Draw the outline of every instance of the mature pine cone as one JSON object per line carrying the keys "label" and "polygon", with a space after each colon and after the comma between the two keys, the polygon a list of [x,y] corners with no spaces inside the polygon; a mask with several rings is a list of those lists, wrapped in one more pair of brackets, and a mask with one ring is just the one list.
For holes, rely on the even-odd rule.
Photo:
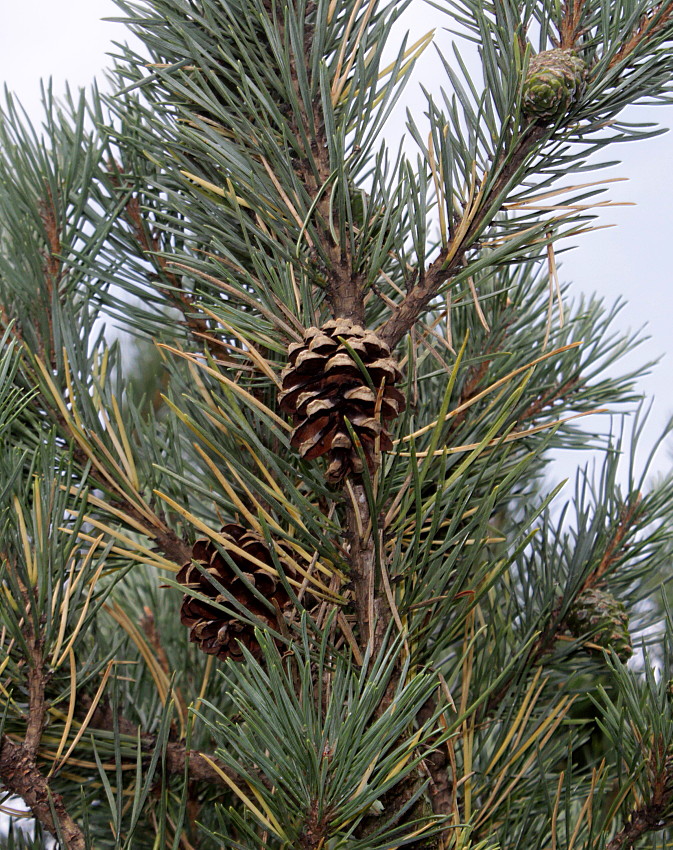
{"label": "mature pine cone", "polygon": [[[252,625],[224,612],[205,601],[189,595],[184,595],[179,618],[190,630],[190,641],[197,643],[203,652],[224,659],[242,660],[243,656],[239,641],[256,657],[260,656],[261,650],[256,640]],[[219,603],[231,608],[231,604],[208,578],[208,573],[256,618],[271,628],[278,629],[276,618],[260,601],[229,565],[209,539],[199,539],[194,543],[192,559],[206,568],[207,575],[203,573],[191,562],[184,564],[177,574],[176,581]],[[278,604],[281,611],[289,609],[293,604],[280,580],[241,554],[229,551],[230,557],[252,585],[267,599]],[[231,523],[221,529],[222,535],[250,556],[276,570],[264,538],[240,525]],[[292,565],[283,561],[283,567],[287,576],[294,576],[296,572]]]}
{"label": "mature pine cone", "polygon": [[609,593],[595,589],[589,589],[582,592],[574,602],[566,619],[566,624],[573,637],[585,637],[592,643],[615,652],[619,659],[624,663],[630,658],[633,652],[630,635],[628,628],[629,617],[622,602],[618,601]]}
{"label": "mature pine cone", "polygon": [[[305,333],[303,342],[291,344],[288,351],[289,362],[282,374],[281,409],[292,415],[295,427],[290,443],[304,458],[313,459],[328,453],[331,460],[325,476],[334,484],[349,474],[363,473],[363,466],[345,423],[347,418],[360,441],[370,472],[374,469],[375,439],[379,437],[380,451],[392,450],[392,440],[383,423],[396,417],[405,407],[404,395],[394,386],[401,379],[401,373],[386,344],[372,332],[341,318],[326,322],[321,328],[311,327]],[[370,386],[353,352],[365,367],[371,382]],[[377,417],[376,406],[380,396],[380,409]]]}
{"label": "mature pine cone", "polygon": [[540,53],[531,59],[523,88],[523,111],[528,117],[545,122],[550,122],[560,117],[567,112],[574,102],[578,100],[584,88],[586,76],[586,65],[575,51],[567,49],[552,49]]}

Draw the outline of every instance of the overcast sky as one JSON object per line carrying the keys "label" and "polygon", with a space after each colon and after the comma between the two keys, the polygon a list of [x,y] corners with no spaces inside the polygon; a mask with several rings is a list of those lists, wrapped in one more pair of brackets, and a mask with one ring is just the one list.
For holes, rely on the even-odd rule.
{"label": "overcast sky", "polygon": [[[634,364],[664,355],[659,367],[643,382],[643,389],[656,400],[645,439],[650,446],[673,410],[670,351],[673,347],[673,292],[670,255],[673,248],[673,135],[667,134],[656,139],[611,149],[610,159],[622,158],[622,165],[599,173],[597,177],[629,177],[629,182],[619,183],[609,193],[612,200],[636,202],[637,207],[614,207],[603,212],[599,223],[618,226],[578,237],[579,248],[565,255],[560,279],[573,282],[573,292],[598,293],[610,301],[621,295],[629,302],[620,319],[622,328],[636,328],[646,325],[651,339],[634,354]],[[0,77],[20,98],[30,114],[39,120],[39,78],[53,77],[55,93],[61,92],[67,79],[73,86],[86,86],[108,64],[106,53],[113,50],[112,41],[126,38],[122,25],[103,22],[99,19],[119,14],[112,0],[16,0],[4,3],[0,42]],[[446,27],[447,19],[420,0],[414,0],[405,22],[417,36],[434,26]],[[631,113],[632,120],[653,120],[673,126],[673,108],[642,108]],[[441,68],[430,54],[420,65],[416,77],[426,85],[441,83]],[[659,469],[668,468],[670,460],[667,450],[659,454]],[[406,101],[414,108],[413,83]],[[448,43],[448,36],[440,34],[443,45]]]}

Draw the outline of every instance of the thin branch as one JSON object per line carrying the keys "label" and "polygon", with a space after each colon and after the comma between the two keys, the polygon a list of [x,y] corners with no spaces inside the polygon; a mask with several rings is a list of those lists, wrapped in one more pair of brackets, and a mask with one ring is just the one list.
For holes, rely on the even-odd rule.
{"label": "thin branch", "polygon": [[636,50],[643,41],[650,38],[667,25],[673,16],[673,0],[665,0],[643,15],[630,36],[611,60],[608,67],[611,68],[620,63]]}
{"label": "thin branch", "polygon": [[[191,559],[191,546],[182,540],[157,517],[156,523],[148,524],[147,518],[133,504],[130,499],[110,498],[111,505],[123,508],[129,516],[144,527],[148,537],[154,540],[167,558],[180,566]],[[57,213],[51,191],[45,186],[46,197],[41,200],[39,206],[47,237],[48,242],[45,254],[44,279],[45,287],[50,295],[58,285],[63,275],[63,266],[60,256],[62,245]],[[40,402],[49,412],[53,421],[59,426],[64,436],[72,447],[74,460],[84,469],[90,466],[90,458],[74,438],[64,414],[55,406],[50,405],[48,399],[43,396]],[[51,303],[44,304],[48,319],[50,338],[50,365],[55,371],[55,351]],[[89,468],[89,477],[105,491],[109,492],[109,485],[97,471],[94,465]],[[46,361],[44,346],[41,342],[41,360]],[[43,416],[43,409],[40,405],[39,412]],[[2,315],[6,311],[3,304]]]}
{"label": "thin branch", "polygon": [[[296,101],[300,106],[300,119],[303,126],[301,135],[311,139],[311,163],[307,157],[296,162],[298,175],[313,203],[315,225],[319,229],[322,249],[328,261],[326,296],[334,317],[343,317],[365,326],[365,302],[363,282],[354,272],[352,267],[350,246],[339,244],[329,222],[332,215],[329,191],[332,178],[321,98],[317,97],[312,104],[311,112],[307,111],[302,95],[296,63],[300,58],[293,56],[290,62],[290,73]],[[355,592],[355,605],[361,645],[375,639],[376,629],[384,620],[382,614],[386,606],[381,594],[376,594],[376,558],[368,503],[364,487],[347,480],[342,490],[346,509],[346,532],[351,570]],[[305,57],[310,57],[311,25],[306,21]],[[307,16],[313,11],[312,4],[307,4]],[[277,24],[283,30],[282,22],[278,19]],[[294,129],[299,135],[299,126]]]}
{"label": "thin branch", "polygon": [[[28,718],[23,744],[17,744],[3,734],[0,740],[0,778],[6,789],[22,798],[35,818],[55,837],[63,836],[66,850],[85,850],[85,842],[83,834],[68,813],[61,797],[52,793],[47,780],[37,767],[37,757],[46,717],[45,683],[47,678],[43,653],[43,639],[36,631],[32,613],[36,600],[35,595],[16,574],[25,610],[23,628],[28,648],[27,666],[28,690]],[[10,562],[5,555],[4,560],[9,566]]]}
{"label": "thin branch", "polygon": [[599,584],[606,573],[610,571],[615,562],[624,551],[626,544],[625,540],[635,523],[640,517],[642,498],[640,493],[636,493],[632,502],[622,505],[617,526],[607,545],[603,556],[598,566],[587,578],[583,585],[582,590],[586,590]]}
{"label": "thin branch", "polygon": [[667,814],[673,794],[670,772],[664,764],[663,769],[659,769],[653,778],[651,789],[651,799],[647,804],[631,812],[625,825],[612,839],[606,846],[606,850],[621,850],[621,848],[632,848],[641,836],[650,831],[659,830],[670,825],[670,818]]}
{"label": "thin branch", "polygon": [[[58,288],[63,276],[63,263],[60,255],[63,249],[60,230],[53,196],[49,185],[44,185],[45,197],[38,201],[38,210],[44,226],[46,235],[46,245],[43,252],[44,261],[43,270],[43,278],[47,296],[47,307],[45,311],[47,320],[50,344],[49,360],[53,370],[56,366],[56,360],[53,342],[53,319],[51,305],[54,291],[58,292]],[[39,325],[35,323],[34,328],[39,340],[40,353],[43,359],[47,359],[44,341],[40,332]]]}
{"label": "thin branch", "polygon": [[569,379],[561,385],[550,389],[549,391],[541,395],[528,406],[521,416],[521,421],[525,421],[534,419],[546,409],[553,406],[558,401],[566,399],[569,394],[578,387],[580,383],[579,378],[574,377]]}
{"label": "thin branch", "polygon": [[[163,523],[152,511],[156,521],[150,524],[146,515],[139,510],[130,499],[109,496],[110,507],[118,508],[142,527],[147,537],[154,541],[167,558],[180,566],[189,561],[192,555],[191,546]],[[71,447],[73,459],[83,470],[88,469],[88,478],[95,482],[104,492],[109,494],[110,484],[91,463],[88,455],[74,437],[68,422],[57,406],[52,406],[44,395],[43,395],[35,400],[42,415],[45,408],[54,423],[60,428],[62,435]]]}
{"label": "thin branch", "polygon": [[[173,531],[165,526],[155,525],[149,526],[144,515],[132,505],[125,501],[113,499],[110,504],[121,509],[137,522],[142,524],[145,529],[146,536],[155,542],[160,550],[168,559],[181,566],[192,559],[192,548],[190,544],[181,538]],[[92,474],[93,479],[97,477]]]}
{"label": "thin branch", "polygon": [[583,32],[581,25],[584,8],[585,0],[564,0],[562,7],[562,11],[561,20],[559,26],[559,46],[564,49],[571,49],[576,46]]}
{"label": "thin branch", "polygon": [[[192,295],[184,291],[179,277],[169,269],[169,261],[162,255],[163,247],[159,234],[150,230],[148,223],[142,214],[138,194],[130,194],[124,208],[126,220],[142,252],[154,265],[157,272],[148,276],[157,286],[158,291],[167,298],[176,309],[180,310],[183,316],[183,325],[195,336],[204,339],[212,356],[216,358],[218,353],[215,345],[216,341],[212,336],[212,330],[203,316],[193,313],[196,309]],[[110,176],[114,185],[120,185],[117,175],[110,172]],[[161,285],[163,279],[168,281],[169,286]],[[121,173],[121,167],[117,164],[114,169]]]}
{"label": "thin branch", "polygon": [[[499,175],[490,189],[480,201],[478,210],[471,223],[464,231],[457,244],[450,243],[429,266],[416,285],[412,288],[386,321],[377,331],[380,338],[393,349],[413,326],[444,284],[452,278],[463,267],[466,253],[499,209],[498,201],[507,189],[521,166],[534,151],[549,129],[543,126],[531,125],[521,136],[518,146],[503,165]],[[459,223],[454,232],[462,233]]]}
{"label": "thin branch", "polygon": [[[291,79],[296,100],[300,105],[304,136],[311,139],[312,163],[305,158],[297,162],[298,174],[308,193],[313,200],[314,222],[320,231],[322,248],[328,260],[326,295],[334,317],[343,317],[364,326],[365,320],[363,282],[353,271],[349,246],[339,244],[330,225],[332,214],[329,189],[332,179],[324,118],[320,97],[314,100],[311,113],[307,112],[301,93],[295,58],[293,55],[290,64]],[[306,57],[310,56],[311,27],[306,23]],[[307,4],[307,15],[311,10],[312,4]],[[278,19],[277,24],[283,30],[282,22]],[[295,132],[299,133],[299,128],[295,126]]]}
{"label": "thin branch", "polygon": [[[634,524],[640,517],[641,495],[637,493],[632,503],[623,505],[616,528],[596,569],[591,572],[578,592],[578,595],[586,589],[596,586],[610,570],[624,550],[628,536]],[[561,631],[565,629],[565,623],[560,618],[560,605],[556,605],[550,615],[547,627],[531,647],[528,654],[526,664],[531,667],[537,664],[550,650]],[[487,716],[502,700],[514,681],[514,672],[489,699],[483,712]]]}
{"label": "thin branch", "polygon": [[[207,760],[199,751],[186,749],[185,745],[178,742],[170,741],[166,744],[165,765],[168,774],[184,775],[186,765],[190,780],[203,781],[217,786],[228,787],[218,772],[212,765],[214,764],[233,781],[238,778],[237,774],[217,758],[209,754]],[[116,723],[109,703],[103,701],[98,705],[89,722],[89,727],[107,731],[118,729],[120,733],[140,740],[142,751],[150,753],[156,746],[156,736],[149,733],[139,733],[139,728],[133,723],[122,716],[117,717]],[[84,694],[80,700],[80,709],[86,711],[91,703],[91,698]]]}
{"label": "thin branch", "polygon": [[[143,616],[140,621],[140,626],[155,654],[158,662],[167,679],[170,679],[172,674],[170,663],[158,631],[155,618],[153,613],[149,606],[143,606]],[[173,688],[177,706],[179,707],[179,713],[182,718],[187,718],[189,711],[187,703],[178,682],[176,681]]]}
{"label": "thin branch", "polygon": [[35,763],[45,723],[46,713],[45,688],[46,678],[43,651],[43,638],[36,632],[33,614],[37,595],[27,587],[7,554],[2,553],[2,560],[13,573],[20,590],[24,611],[22,628],[28,649],[28,655],[26,659],[28,686],[28,711],[27,726],[23,746],[26,755]]}
{"label": "thin branch", "polygon": [[24,625],[28,632],[28,643],[30,651],[30,656],[28,660],[28,684],[29,696],[28,723],[23,746],[28,756],[35,760],[38,751],[46,717],[45,686],[45,675],[41,647],[41,641],[33,636],[29,616]]}
{"label": "thin branch", "polygon": [[355,608],[360,634],[361,644],[366,645],[374,635],[375,625],[378,618],[380,604],[375,598],[375,575],[376,571],[374,542],[370,529],[370,519],[368,503],[364,486],[360,484],[353,484],[348,478],[344,490],[346,505],[346,516],[349,559],[354,590]]}
{"label": "thin branch", "polygon": [[[436,815],[445,817],[451,815],[457,816],[457,803],[455,783],[455,766],[451,765],[450,749],[451,743],[448,741],[437,747],[424,757],[423,763],[429,774],[431,781],[428,789],[428,793],[433,811]],[[423,707],[419,713],[417,720],[419,727],[435,715],[437,707],[436,698],[431,698]],[[452,767],[453,781],[450,777],[449,771]],[[447,832],[444,832],[442,837],[446,837]]]}

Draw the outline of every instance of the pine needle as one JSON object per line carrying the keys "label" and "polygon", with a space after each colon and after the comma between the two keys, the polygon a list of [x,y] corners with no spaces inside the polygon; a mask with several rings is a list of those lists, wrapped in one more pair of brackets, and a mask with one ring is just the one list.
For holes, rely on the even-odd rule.
{"label": "pine needle", "polygon": [[[470,291],[473,298],[473,301],[478,318],[483,328],[489,333],[491,329],[485,317],[480,304],[474,281],[472,276],[468,276],[467,280]],[[448,311],[448,304],[447,309]]]}
{"label": "pine needle", "polygon": [[289,841],[284,834],[282,829],[275,818],[268,810],[268,808],[264,809],[272,816],[267,818],[254,804],[250,799],[210,757],[204,753],[198,753],[211,767],[237,796],[257,819],[260,823],[264,824],[266,828],[281,840]]}
{"label": "pine needle", "polygon": [[290,425],[273,411],[236,383],[218,371],[206,365],[202,358],[198,356],[181,350],[167,344],[157,343],[158,347],[168,351],[196,365],[238,395],[248,404],[255,407],[266,416],[273,420],[280,427],[289,432],[293,430],[291,425]]}
{"label": "pine needle", "polygon": [[376,0],[370,0],[366,12],[362,19],[360,28],[351,51],[350,57],[345,62],[345,57],[349,42],[350,34],[362,6],[364,0],[356,0],[354,4],[342,38],[331,90],[332,105],[336,106],[340,99],[351,69],[355,61],[359,45],[369,19],[376,4]]}
{"label": "pine needle", "polygon": [[[473,405],[489,394],[505,384],[518,375],[530,369],[539,363],[553,356],[583,345],[583,341],[577,341],[548,352],[509,373],[445,415],[444,421],[448,421]],[[412,433],[394,441],[394,445],[415,439],[431,430],[437,426],[437,421],[434,421]]]}
{"label": "pine needle", "polygon": [[[599,408],[583,412],[532,427],[523,431],[514,431],[502,437],[496,437],[486,443],[484,447],[489,448],[519,440],[536,433],[553,428],[579,418],[606,412],[608,408]],[[424,458],[428,456],[436,457],[473,451],[483,445],[479,442],[457,446],[448,446],[432,452],[420,451],[413,453],[416,458]],[[411,458],[412,452],[397,452],[398,456]]]}
{"label": "pine needle", "polygon": [[448,231],[446,219],[446,202],[444,181],[443,176],[440,172],[441,166],[438,168],[434,153],[434,143],[432,129],[428,135],[427,154],[428,162],[431,172],[437,198],[437,209],[439,221],[441,244],[444,249],[448,243]]}
{"label": "pine needle", "polygon": [[91,704],[74,739],[59,763],[54,757],[54,762],[50,771],[50,775],[55,774],[61,766],[67,763],[72,765],[73,761],[70,756],[84,734],[97,708],[102,697],[113,667],[117,662],[112,658],[107,664],[98,688],[92,699]]}
{"label": "pine needle", "polygon": [[[89,582],[89,589],[77,622],[73,628],[63,652],[58,656],[64,637],[67,624],[70,600],[76,588],[76,583],[69,583],[65,591],[62,605],[61,618],[57,640],[52,653],[52,665],[54,669],[58,669],[64,661],[66,655],[69,654],[83,626],[98,581],[105,567],[105,563],[103,559]],[[97,547],[103,539],[103,535],[99,535],[89,548],[80,568],[77,580],[83,575]]]}
{"label": "pine needle", "polygon": [[[236,299],[251,306],[268,320],[272,326],[281,329],[292,341],[299,341],[303,338],[298,330],[282,321],[277,314],[267,308],[258,300],[254,298],[242,288],[238,288],[218,278],[183,263],[173,261],[166,265],[167,270],[176,269],[201,278],[223,290]],[[293,316],[293,321],[299,323]],[[221,258],[215,257],[221,262]]]}
{"label": "pine needle", "polygon": [[77,699],[77,670],[76,659],[73,650],[69,648],[68,653],[70,664],[70,686],[68,710],[61,739],[57,748],[48,776],[52,775],[56,769],[57,764],[69,736],[72,725]]}

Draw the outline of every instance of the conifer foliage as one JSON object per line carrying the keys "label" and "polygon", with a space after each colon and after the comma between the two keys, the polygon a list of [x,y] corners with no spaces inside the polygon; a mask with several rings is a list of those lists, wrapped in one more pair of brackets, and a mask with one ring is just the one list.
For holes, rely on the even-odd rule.
{"label": "conifer foliage", "polygon": [[[9,95],[0,117],[0,782],[10,811],[22,797],[36,826],[34,839],[11,824],[7,847],[154,848],[343,850],[658,847],[670,840],[673,821],[673,705],[668,688],[673,630],[651,590],[670,561],[671,481],[648,484],[632,458],[642,425],[638,376],[618,362],[639,341],[611,327],[617,307],[559,288],[555,257],[557,240],[589,231],[602,182],[588,175],[587,155],[632,139],[643,149],[657,128],[623,121],[629,104],[673,101],[673,0],[441,0],[447,29],[434,37],[445,79],[439,95],[426,92],[413,73],[433,34],[410,44],[399,25],[406,0],[115,0],[137,47],[120,47],[111,75],[113,91],[54,99],[46,88],[44,121],[34,128]],[[604,458],[559,494],[544,479],[550,453],[590,445]],[[386,125],[404,90],[418,89],[402,149],[386,146]],[[577,419],[594,412],[630,413],[631,425],[587,436]],[[128,355],[134,337],[145,357]]]}

